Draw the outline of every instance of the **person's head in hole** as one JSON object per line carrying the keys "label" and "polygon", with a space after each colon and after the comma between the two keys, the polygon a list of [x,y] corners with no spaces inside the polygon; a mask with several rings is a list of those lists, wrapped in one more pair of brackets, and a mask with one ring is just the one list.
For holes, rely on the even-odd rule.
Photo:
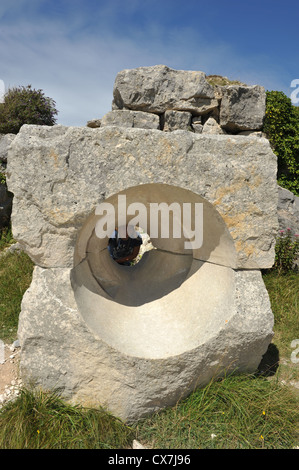
{"label": "person's head in hole", "polygon": [[113,260],[120,264],[130,266],[133,261],[137,256],[139,252],[140,248],[142,244],[142,238],[136,231],[132,232],[132,227],[130,227],[130,234],[135,236],[129,236],[127,227],[126,230],[126,234],[125,238],[120,238],[117,226],[109,239],[108,245],[108,249],[111,256]]}

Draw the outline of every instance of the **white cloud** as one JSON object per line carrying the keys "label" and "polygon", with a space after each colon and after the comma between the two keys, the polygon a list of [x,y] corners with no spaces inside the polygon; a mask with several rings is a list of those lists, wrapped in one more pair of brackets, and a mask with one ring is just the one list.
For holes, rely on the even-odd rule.
{"label": "white cloud", "polygon": [[[29,20],[20,15],[28,3],[24,0],[14,1],[15,20],[1,23],[1,19],[7,14],[7,7],[0,6],[0,79],[4,80],[7,87],[31,84],[35,88],[42,88],[45,94],[55,100],[59,113],[57,122],[68,125],[85,125],[88,119],[101,117],[111,109],[113,85],[116,74],[122,69],[149,65],[164,64],[177,69],[202,70],[208,74],[220,74],[252,83],[258,83],[270,88],[268,84],[273,84],[272,89],[277,89],[280,71],[278,67],[269,66],[268,60],[261,55],[239,57],[231,45],[221,42],[208,43],[201,37],[199,32],[189,28],[181,28],[166,30],[161,29],[154,20],[148,21],[145,29],[134,27],[130,33],[125,35],[112,26],[116,7],[109,2],[97,14],[98,28],[93,25],[90,29],[83,10],[74,1],[72,15],[66,19],[50,19],[45,15]],[[134,0],[130,4],[133,11],[138,1]],[[35,8],[39,1],[33,1],[30,6]]]}
{"label": "white cloud", "polygon": [[75,44],[66,36],[61,33],[61,28],[50,24],[47,28],[36,25],[31,27],[27,24],[20,24],[15,28],[2,28],[0,34],[0,40],[3,45],[0,50],[0,61],[3,65],[1,71],[1,79],[5,81],[6,88],[14,86],[31,84],[36,88],[42,88],[47,96],[52,97],[56,102],[59,111],[58,121],[66,124],[83,125],[89,117],[89,114],[99,116],[102,107],[104,113],[111,108],[113,79],[110,71],[114,69],[113,62],[118,59],[110,48],[106,47],[105,41],[100,39],[97,48],[87,39]]}

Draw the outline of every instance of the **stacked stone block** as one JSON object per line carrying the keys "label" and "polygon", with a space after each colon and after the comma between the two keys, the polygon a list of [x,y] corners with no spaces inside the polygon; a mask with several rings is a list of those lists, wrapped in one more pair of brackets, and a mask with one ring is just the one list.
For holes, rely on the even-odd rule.
{"label": "stacked stone block", "polygon": [[249,132],[259,131],[262,129],[265,110],[266,95],[264,88],[258,85],[250,86],[243,84],[212,85],[213,81],[208,78],[204,72],[175,70],[163,65],[119,71],[114,84],[112,110],[104,116],[102,120],[93,120],[88,123],[89,127],[97,127],[109,125],[116,125],[124,127],[154,128],[164,131],[187,130],[199,133],[228,134],[237,134],[244,131]]}

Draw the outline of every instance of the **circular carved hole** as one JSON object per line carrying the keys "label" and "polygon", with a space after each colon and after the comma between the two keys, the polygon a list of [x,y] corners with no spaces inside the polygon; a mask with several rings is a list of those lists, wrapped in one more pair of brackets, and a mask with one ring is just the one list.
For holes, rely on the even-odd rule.
{"label": "circular carved hole", "polygon": [[143,229],[136,226],[128,226],[120,228],[116,227],[108,242],[108,252],[113,260],[120,265],[129,266],[134,266],[140,261],[144,253],[156,248],[152,244],[149,236]]}

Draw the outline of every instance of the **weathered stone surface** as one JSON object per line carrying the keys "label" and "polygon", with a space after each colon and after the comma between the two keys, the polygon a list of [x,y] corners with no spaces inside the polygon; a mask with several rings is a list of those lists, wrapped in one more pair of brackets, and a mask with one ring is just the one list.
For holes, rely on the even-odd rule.
{"label": "weathered stone surface", "polygon": [[[265,111],[266,94],[264,88],[258,85],[248,86],[244,84],[231,82],[225,78],[221,77],[221,83],[229,83],[225,85],[213,84],[216,78],[207,80],[206,75],[202,72],[175,70],[163,65],[152,66],[120,71],[116,78],[113,93],[114,99],[112,105],[112,109],[129,109],[161,114],[171,111],[188,111],[194,116],[209,114],[213,118],[220,122],[220,126],[228,132],[235,133],[242,131],[256,131],[262,128]],[[165,130],[170,131],[181,128],[176,122],[165,126]],[[193,128],[195,132],[201,132],[201,127],[197,125]],[[173,119],[174,115],[168,114],[169,119]]]}
{"label": "weathered stone surface", "polygon": [[[205,385],[212,379],[230,371],[247,372],[255,371],[272,338],[273,317],[268,296],[259,271],[238,271],[205,263],[202,269],[183,284],[183,293],[179,289],[157,301],[163,308],[163,316],[150,304],[136,308],[121,306],[121,315],[117,315],[117,303],[106,301],[111,311],[101,311],[106,319],[106,331],[99,335],[87,325],[78,309],[70,282],[70,270],[65,268],[47,269],[35,268],[31,286],[24,295],[19,324],[19,338],[21,346],[21,373],[24,384],[29,386],[33,383],[45,389],[58,390],[65,399],[87,406],[106,406],[114,414],[124,420],[131,422],[167,406],[175,404],[177,400],[187,395],[196,387]],[[213,310],[207,315],[199,299],[204,296],[222,303],[222,308]],[[160,348],[162,335],[166,343],[164,351],[154,357],[155,348],[151,341]],[[140,344],[144,341],[142,354],[136,354],[135,345]],[[205,289],[193,288],[200,279]],[[191,288],[195,301],[190,305],[189,292]],[[175,355],[170,352],[179,345],[181,352]],[[109,326],[114,330],[114,335],[108,338]],[[124,327],[129,332],[128,336],[121,334]],[[110,341],[117,343],[116,347]]]}
{"label": "weathered stone surface", "polygon": [[292,235],[299,234],[299,197],[295,196],[292,192],[286,189],[279,186],[278,189],[278,216],[279,226],[280,230],[284,230],[291,229]]}
{"label": "weathered stone surface", "polygon": [[162,114],[167,110],[173,110],[188,111],[194,114],[203,114],[218,107],[218,101],[215,96],[213,87],[208,83],[203,72],[191,71],[175,70],[163,65],[157,65],[150,67],[142,67],[134,69],[127,69],[118,73],[116,77],[113,92],[113,109],[127,109],[144,111]]}
{"label": "weathered stone surface", "polygon": [[220,124],[225,130],[233,132],[248,130],[260,130],[263,125],[263,121],[265,114],[266,96],[265,89],[259,85],[249,86],[243,86],[234,85],[222,87],[222,95],[220,111]]}
{"label": "weathered stone surface", "polygon": [[192,122],[191,126],[194,132],[197,133],[202,133],[203,127],[201,119],[201,116],[197,116],[192,118]]}
{"label": "weathered stone surface", "polygon": [[217,122],[214,118],[210,117],[205,123],[203,127],[202,132],[204,134],[226,134],[226,133]]}
{"label": "weathered stone surface", "polygon": [[238,135],[251,136],[262,137],[266,138],[266,134],[262,133],[264,132],[258,131],[242,131],[238,133]]}
{"label": "weathered stone surface", "polygon": [[101,119],[92,119],[87,122],[87,127],[93,128],[97,128],[101,127]]}
{"label": "weathered stone surface", "polygon": [[98,202],[129,187],[150,183],[162,183],[188,189],[202,196],[215,207],[225,222],[234,241],[237,257],[235,268],[257,269],[271,267],[274,260],[274,241],[277,230],[277,208],[276,159],[266,139],[253,137],[200,134],[182,131],[167,133],[154,130],[117,128],[107,126],[97,129],[56,126],[32,126],[24,125],[13,141],[8,159],[8,188],[15,196],[12,215],[13,234],[36,264],[43,267],[71,267],[77,234],[88,215],[93,212]]}
{"label": "weathered stone surface", "polygon": [[151,113],[144,112],[140,111],[122,110],[114,110],[104,115],[101,121],[101,127],[112,125],[122,127],[152,129],[160,129],[160,119],[158,115]]}
{"label": "weathered stone surface", "polygon": [[0,135],[0,164],[1,162],[6,163],[7,161],[7,159],[8,149],[10,145],[15,137],[15,134],[6,134],[4,135]]}
{"label": "weathered stone surface", "polygon": [[163,118],[163,130],[166,131],[172,131],[180,129],[183,130],[190,130],[192,114],[188,112],[171,110],[168,110],[164,113]]}
{"label": "weathered stone surface", "polygon": [[[276,159],[266,139],[248,136],[203,135],[185,131],[163,132],[156,130],[106,126],[94,129],[57,126],[32,126],[24,125],[14,140],[8,154],[8,185],[14,196],[12,223],[14,237],[36,264],[32,284],[23,297],[18,333],[21,349],[21,376],[25,385],[58,390],[65,399],[87,406],[106,406],[112,413],[129,422],[173,404],[196,388],[230,371],[255,372],[272,338],[273,317],[268,296],[259,269],[272,266],[274,259],[274,238],[277,232],[277,206]],[[168,205],[177,197],[180,202],[203,201],[203,245],[186,253],[181,247],[182,239],[151,238],[156,249],[146,253],[135,267],[118,266],[109,256],[106,240],[95,236],[96,205],[103,201],[115,203],[120,191],[125,191],[129,202],[165,201]]]}

